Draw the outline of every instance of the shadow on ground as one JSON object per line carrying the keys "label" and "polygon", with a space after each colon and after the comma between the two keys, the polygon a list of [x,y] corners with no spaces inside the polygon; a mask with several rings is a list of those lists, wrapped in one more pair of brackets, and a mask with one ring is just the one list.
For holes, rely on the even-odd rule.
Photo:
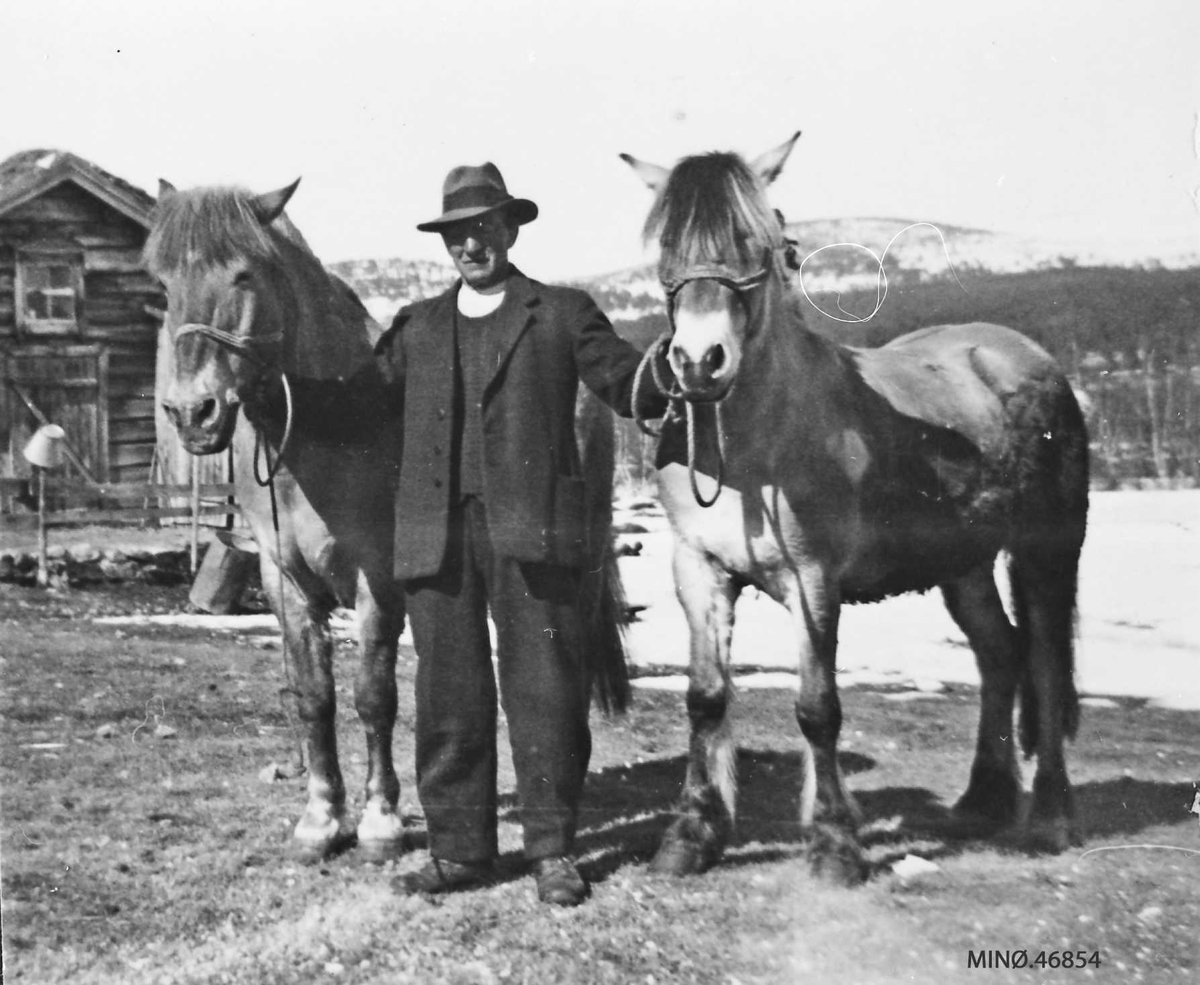
{"label": "shadow on ground", "polygon": [[[588,875],[599,881],[628,864],[648,861],[653,855],[668,824],[686,772],[685,755],[603,769],[589,776],[577,847],[580,855],[588,857]],[[999,829],[954,815],[952,806],[930,789],[916,786],[892,786],[855,791],[866,820],[860,835],[875,875],[890,868],[891,863],[919,845],[919,854],[932,860],[988,847],[1007,852],[1024,852],[1021,824]],[[806,844],[798,826],[800,758],[797,752],[739,749],[739,814],[736,832],[723,865],[737,866],[801,855]],[[1190,785],[1123,778],[1078,784],[1075,788],[1077,809],[1085,841],[1135,836],[1149,828],[1179,821],[1195,794]],[[868,773],[877,765],[870,757],[848,751],[838,757],[845,775]]]}

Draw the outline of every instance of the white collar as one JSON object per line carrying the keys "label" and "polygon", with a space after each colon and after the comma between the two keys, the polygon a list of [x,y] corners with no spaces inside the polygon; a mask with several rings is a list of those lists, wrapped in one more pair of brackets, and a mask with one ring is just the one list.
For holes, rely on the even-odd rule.
{"label": "white collar", "polygon": [[503,302],[506,295],[506,289],[484,294],[471,288],[464,280],[461,285],[458,293],[457,308],[460,313],[468,317],[478,318],[486,316],[497,310]]}

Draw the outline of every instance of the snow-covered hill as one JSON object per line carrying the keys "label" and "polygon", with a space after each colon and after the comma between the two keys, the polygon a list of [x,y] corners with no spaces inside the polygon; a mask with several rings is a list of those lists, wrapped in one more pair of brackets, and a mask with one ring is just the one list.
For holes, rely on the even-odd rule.
{"label": "snow-covered hill", "polygon": [[[1103,266],[1154,269],[1200,268],[1200,235],[1191,243],[1104,244],[1055,241],[977,229],[890,218],[848,218],[805,221],[788,225],[789,236],[797,242],[804,288],[808,293],[873,288],[882,262],[890,284],[927,281],[969,272],[1014,273],[1058,268]],[[404,304],[439,293],[452,283],[456,274],[450,264],[398,259],[362,260],[332,264],[330,269],[350,283],[376,318],[385,322]],[[645,265],[575,281],[589,291],[613,321],[628,321],[662,311],[662,293],[653,266]]]}

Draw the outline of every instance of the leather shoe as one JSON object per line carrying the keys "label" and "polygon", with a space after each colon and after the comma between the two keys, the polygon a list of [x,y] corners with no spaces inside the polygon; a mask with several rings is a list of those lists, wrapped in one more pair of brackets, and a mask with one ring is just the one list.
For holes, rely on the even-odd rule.
{"label": "leather shoe", "polygon": [[460,863],[431,857],[428,862],[417,871],[404,874],[399,881],[401,890],[409,895],[422,894],[433,895],[482,887],[493,881],[495,873],[491,862]]}
{"label": "leather shoe", "polygon": [[588,895],[588,886],[571,860],[564,857],[553,857],[536,860],[533,867],[539,900],[545,903],[566,907],[580,905]]}

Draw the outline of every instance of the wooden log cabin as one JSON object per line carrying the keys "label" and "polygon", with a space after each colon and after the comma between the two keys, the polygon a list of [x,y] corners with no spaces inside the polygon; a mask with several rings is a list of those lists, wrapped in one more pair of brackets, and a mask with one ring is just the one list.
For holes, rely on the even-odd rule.
{"label": "wooden log cabin", "polygon": [[[155,201],[150,195],[72,153],[31,149],[0,162],[0,477],[26,477],[31,469],[21,453],[37,426],[50,421],[65,428],[69,476],[94,484],[187,480],[191,462],[156,412],[155,381],[163,299],[159,284],[142,269],[141,254]],[[227,480],[227,463],[205,462],[205,483]]]}

